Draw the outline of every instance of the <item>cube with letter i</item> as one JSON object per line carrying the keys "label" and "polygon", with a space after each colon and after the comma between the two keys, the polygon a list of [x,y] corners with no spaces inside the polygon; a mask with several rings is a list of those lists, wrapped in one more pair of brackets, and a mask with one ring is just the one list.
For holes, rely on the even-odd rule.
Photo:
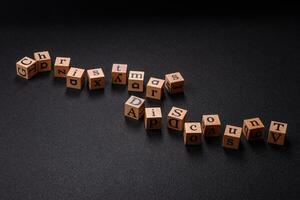
{"label": "cube with letter i", "polygon": [[68,71],[66,81],[66,85],[68,88],[79,89],[79,90],[83,88],[85,77],[85,70],[80,68],[75,68],[73,67]]}
{"label": "cube with letter i", "polygon": [[150,108],[145,108],[145,117],[144,119],[145,129],[160,129],[161,127],[162,115],[161,108],[159,107],[148,107]]}

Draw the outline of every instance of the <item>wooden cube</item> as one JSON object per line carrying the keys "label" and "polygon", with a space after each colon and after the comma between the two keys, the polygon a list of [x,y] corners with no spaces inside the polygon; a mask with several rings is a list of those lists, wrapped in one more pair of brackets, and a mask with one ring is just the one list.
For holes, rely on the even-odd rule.
{"label": "wooden cube", "polygon": [[271,121],[268,136],[268,143],[279,145],[284,145],[285,140],[287,133],[287,128],[288,124],[286,123],[274,121]]}
{"label": "wooden cube", "polygon": [[175,94],[184,92],[184,79],[182,75],[178,72],[174,73],[168,74],[165,75],[165,87],[169,93],[170,94]]}
{"label": "wooden cube", "polygon": [[66,85],[68,88],[79,89],[79,90],[83,88],[85,77],[85,69],[78,68],[72,67],[71,67],[67,74],[66,83]]}
{"label": "wooden cube", "polygon": [[129,72],[128,83],[128,91],[131,92],[143,92],[144,86],[144,72],[142,71],[131,71]]}
{"label": "wooden cube", "polygon": [[240,127],[228,125],[227,124],[224,132],[223,141],[223,147],[226,148],[234,149],[238,149],[240,144],[240,140],[242,132],[242,128]]}
{"label": "wooden cube", "polygon": [[28,57],[24,57],[16,63],[16,71],[17,75],[21,77],[26,79],[30,79],[38,73],[37,66],[36,67],[36,62],[35,60]]}
{"label": "wooden cube", "polygon": [[176,107],[172,107],[172,108],[168,115],[167,120],[168,124],[168,128],[173,130],[182,131],[184,126],[185,120],[187,114],[187,110],[180,108]]}
{"label": "wooden cube", "polygon": [[105,86],[105,76],[103,72],[102,68],[98,68],[94,69],[91,69],[87,70],[88,84],[90,90],[103,89]]}
{"label": "wooden cube", "polygon": [[165,81],[161,79],[151,77],[148,82],[147,84],[146,91],[146,97],[153,99],[160,100],[163,94],[163,86]]}
{"label": "wooden cube", "polygon": [[127,117],[132,118],[138,120],[144,115],[145,109],[145,99],[140,98],[132,95],[125,103],[124,110],[124,115]]}
{"label": "wooden cube", "polygon": [[45,51],[41,52],[35,52],[34,55],[34,59],[36,60],[37,64],[37,68],[38,72],[40,72],[51,71],[52,67],[51,60],[51,58],[48,51]]}
{"label": "wooden cube", "polygon": [[184,125],[184,144],[187,145],[197,145],[201,144],[201,140],[203,132],[202,131],[201,123],[199,122],[186,122]]}
{"label": "wooden cube", "polygon": [[210,115],[203,115],[202,118],[202,124],[203,132],[205,137],[216,137],[221,135],[221,124],[219,116],[220,115],[214,114]]}
{"label": "wooden cube", "polygon": [[65,57],[56,57],[55,63],[54,66],[54,77],[66,77],[68,72],[70,68],[70,66],[71,58]]}
{"label": "wooden cube", "polygon": [[112,75],[111,73],[112,80],[112,84],[126,85],[127,81],[127,64],[113,64],[112,67]]}
{"label": "wooden cube", "polygon": [[264,126],[260,118],[253,118],[251,119],[245,119],[243,122],[243,133],[247,140],[263,140],[264,138]]}
{"label": "wooden cube", "polygon": [[148,107],[150,108],[145,108],[145,115],[144,119],[145,129],[160,129],[161,127],[162,115],[161,108],[159,107]]}

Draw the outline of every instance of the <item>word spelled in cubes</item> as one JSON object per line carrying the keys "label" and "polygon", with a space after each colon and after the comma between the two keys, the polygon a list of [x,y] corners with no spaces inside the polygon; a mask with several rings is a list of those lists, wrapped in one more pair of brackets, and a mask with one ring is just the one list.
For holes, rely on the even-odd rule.
{"label": "word spelled in cubes", "polygon": [[197,145],[201,144],[201,140],[203,132],[202,131],[201,123],[199,122],[186,122],[184,125],[184,144],[187,145]]}
{"label": "word spelled in cubes", "polygon": [[173,73],[165,75],[165,87],[169,93],[169,94],[173,94],[180,93],[184,92],[184,79],[182,75],[178,72],[174,73]]}
{"label": "word spelled in cubes", "polygon": [[126,85],[127,81],[127,64],[113,64],[112,67],[111,78],[112,76],[112,84]]}
{"label": "word spelled in cubes", "polygon": [[163,94],[163,90],[164,82],[166,82],[162,79],[155,78],[151,77],[148,82],[146,88],[146,97],[153,99],[160,100],[161,100]]}
{"label": "word spelled in cubes", "polygon": [[245,119],[243,122],[243,133],[247,140],[263,140],[264,138],[264,126],[260,118],[253,118],[251,119]]}
{"label": "word spelled in cubes", "polygon": [[161,108],[159,107],[148,107],[150,108],[145,108],[145,116],[144,121],[145,125],[145,129],[160,129],[161,127],[162,115]]}
{"label": "word spelled in cubes", "polygon": [[237,149],[239,148],[242,131],[242,129],[243,128],[234,126],[228,125],[227,124],[224,132],[223,141],[223,147],[233,149]]}
{"label": "word spelled in cubes", "polygon": [[87,70],[88,84],[90,90],[92,90],[103,89],[105,86],[105,76],[103,72],[102,68],[97,68],[95,69],[91,69]]}
{"label": "word spelled in cubes", "polygon": [[37,66],[36,67],[36,62],[35,60],[28,57],[25,57],[21,59],[21,60],[16,63],[16,69],[17,75],[21,77],[26,79],[30,79],[38,73]]}
{"label": "word spelled in cubes", "polygon": [[67,74],[66,85],[68,88],[79,89],[79,90],[83,88],[85,77],[85,70],[80,68],[77,68],[71,67]]}
{"label": "word spelled in cubes", "polygon": [[35,52],[34,55],[34,59],[36,60],[37,64],[37,68],[38,72],[42,72],[51,71],[52,68],[51,59],[50,55],[48,51],[45,51],[41,52]]}
{"label": "word spelled in cubes", "polygon": [[268,136],[268,140],[267,138],[268,143],[279,145],[284,145],[285,140],[287,131],[287,128],[288,124],[286,123],[274,121],[271,121]]}
{"label": "word spelled in cubes", "polygon": [[184,126],[185,120],[187,114],[187,110],[176,107],[172,107],[171,111],[169,113],[167,118],[168,128],[173,130],[182,131]]}
{"label": "word spelled in cubes", "polygon": [[70,66],[71,58],[65,57],[56,57],[56,59],[54,65],[54,77],[66,77],[68,72],[70,68]]}
{"label": "word spelled in cubes", "polygon": [[144,88],[144,72],[142,71],[131,71],[129,72],[128,83],[128,91],[131,92],[143,92]]}
{"label": "word spelled in cubes", "polygon": [[145,99],[140,98],[132,95],[125,103],[124,110],[124,115],[127,117],[132,118],[138,120],[144,115],[145,107]]}
{"label": "word spelled in cubes", "polygon": [[203,115],[202,118],[202,125],[205,138],[206,137],[215,137],[220,136],[221,132],[221,123],[218,115],[214,114],[216,115]]}

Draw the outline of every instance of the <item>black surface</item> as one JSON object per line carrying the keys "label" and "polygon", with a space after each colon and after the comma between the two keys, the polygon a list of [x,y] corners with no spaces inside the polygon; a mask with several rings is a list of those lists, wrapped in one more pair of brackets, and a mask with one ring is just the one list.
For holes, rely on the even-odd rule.
{"label": "black surface", "polygon": [[[222,18],[199,17],[197,18],[151,19],[147,18],[119,20],[113,19],[99,19],[93,22],[79,21],[57,21],[40,24],[34,22],[5,24],[0,30],[1,55],[0,106],[0,199],[6,199],[169,199],[218,199],[222,198],[259,199],[299,199],[300,135],[299,112],[299,59],[300,55],[299,44],[300,27],[298,17],[268,17],[257,19],[228,17]],[[242,148],[237,151],[226,151],[222,148],[220,139],[204,140],[200,147],[184,147],[182,135],[169,132],[166,127],[166,116],[173,105],[188,109],[187,121],[199,121],[202,114],[216,113],[220,115],[223,129],[226,124],[241,125],[243,119],[259,116],[268,128],[271,119],[289,123],[287,144],[282,147],[268,145],[265,141],[251,144],[242,139]],[[110,72],[112,63],[128,63],[130,70],[145,70],[146,82],[150,76],[163,78],[166,73],[180,71],[186,79],[185,95],[167,96],[160,102],[146,101],[147,106],[161,106],[164,118],[161,134],[147,134],[141,121],[126,120],[123,116],[123,104],[129,96],[126,87],[113,87],[110,83]],[[107,86],[103,92],[89,92],[86,87],[81,91],[67,90],[64,81],[53,79],[53,73],[40,74],[29,81],[16,77],[15,66],[16,61],[24,56],[33,56],[34,51],[49,50],[53,60],[57,56],[71,56],[73,66],[88,68],[102,66],[106,75]]]}

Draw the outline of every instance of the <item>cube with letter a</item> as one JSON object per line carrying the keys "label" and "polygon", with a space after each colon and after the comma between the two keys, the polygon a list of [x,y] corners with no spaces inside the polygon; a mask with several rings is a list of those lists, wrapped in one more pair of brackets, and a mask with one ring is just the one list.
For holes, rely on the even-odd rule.
{"label": "cube with letter a", "polygon": [[227,124],[224,132],[223,141],[223,147],[226,148],[234,149],[238,149],[240,144],[240,140],[242,132],[242,129],[243,128],[234,126],[228,125]]}
{"label": "cube with letter a", "polygon": [[87,70],[88,84],[90,90],[92,90],[103,89],[105,86],[105,76],[103,72],[102,68],[97,68],[95,69],[91,69]]}
{"label": "cube with letter a", "polygon": [[68,72],[70,68],[70,66],[71,58],[65,57],[56,57],[56,59],[54,65],[54,77],[66,77]]}
{"label": "cube with letter a", "polygon": [[83,88],[85,77],[85,71],[84,69],[72,67],[69,71],[68,70],[66,81],[66,85],[68,88],[79,89],[79,90]]}
{"label": "cube with letter a", "polygon": [[125,103],[124,108],[124,113],[125,117],[133,118],[134,119],[138,120],[144,115],[145,107],[145,99],[137,97],[132,95]]}
{"label": "cube with letter a", "polygon": [[44,51],[42,52],[35,52],[34,54],[34,58],[37,62],[37,66],[38,72],[42,72],[51,71],[52,68],[51,59],[50,55],[48,51]]}
{"label": "cube with letter a", "polygon": [[37,66],[36,67],[36,62],[35,60],[28,57],[24,57],[16,63],[16,69],[17,75],[21,77],[26,79],[30,79],[38,73]]}
{"label": "cube with letter a", "polygon": [[264,126],[261,120],[257,117],[258,118],[246,119],[243,122],[243,133],[247,140],[263,140],[264,138]]}
{"label": "cube with letter a", "polygon": [[175,94],[184,92],[184,79],[180,72],[175,72],[177,73],[166,74],[165,77],[165,87],[169,93],[170,94]]}
{"label": "cube with letter a", "polygon": [[145,129],[160,129],[161,127],[162,116],[161,109],[160,107],[148,107],[150,108],[145,108],[145,115],[144,119]]}
{"label": "cube with letter a", "polygon": [[112,84],[125,85],[126,85],[127,81],[127,64],[113,64],[112,67],[111,77],[112,79]]}
{"label": "cube with letter a", "polygon": [[216,137],[221,135],[221,124],[220,120],[219,115],[215,114],[211,115],[203,115],[202,118],[202,125],[205,138],[206,137]]}
{"label": "cube with letter a", "polygon": [[288,124],[286,123],[275,121],[271,121],[268,136],[268,143],[279,145],[284,145],[285,140],[287,132],[287,128]]}
{"label": "cube with letter a", "polygon": [[168,128],[174,130],[178,131],[182,131],[184,126],[185,120],[187,114],[187,110],[180,108],[176,107],[172,107],[172,108],[169,113],[167,118]]}
{"label": "cube with letter a", "polygon": [[184,126],[184,144],[187,145],[197,145],[201,144],[201,140],[203,132],[202,131],[201,123],[199,122],[186,122]]}
{"label": "cube with letter a", "polygon": [[162,79],[155,78],[151,77],[148,82],[146,88],[146,97],[153,99],[160,100],[163,94],[163,86],[165,81]]}

